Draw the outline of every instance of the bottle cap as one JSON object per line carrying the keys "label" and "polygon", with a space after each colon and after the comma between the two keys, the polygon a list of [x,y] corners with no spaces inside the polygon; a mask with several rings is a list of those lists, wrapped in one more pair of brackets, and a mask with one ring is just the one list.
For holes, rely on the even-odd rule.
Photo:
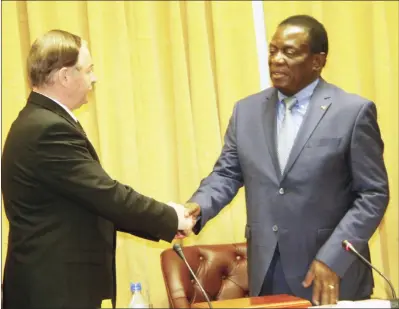
{"label": "bottle cap", "polygon": [[131,283],[130,286],[131,292],[140,291],[142,290],[141,285],[141,283],[137,282],[139,283]]}

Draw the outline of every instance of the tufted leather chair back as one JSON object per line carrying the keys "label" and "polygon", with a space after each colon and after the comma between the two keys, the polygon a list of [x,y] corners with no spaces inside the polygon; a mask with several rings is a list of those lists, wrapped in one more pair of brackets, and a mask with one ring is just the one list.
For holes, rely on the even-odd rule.
{"label": "tufted leather chair back", "polygon": [[[248,297],[247,253],[247,248],[246,243],[238,243],[236,244],[200,245],[182,247],[185,257],[207,293],[211,301],[237,298]],[[162,271],[171,308],[190,308],[192,303],[202,302],[206,301],[199,288],[195,282],[185,264],[172,249],[168,249],[161,253],[161,263]]]}

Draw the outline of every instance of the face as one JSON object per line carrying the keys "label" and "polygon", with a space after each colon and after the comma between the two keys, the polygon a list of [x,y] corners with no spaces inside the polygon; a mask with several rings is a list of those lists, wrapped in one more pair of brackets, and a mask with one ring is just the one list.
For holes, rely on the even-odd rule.
{"label": "face", "polygon": [[82,45],[79,53],[78,60],[77,64],[73,67],[69,68],[70,70],[70,78],[68,88],[69,96],[71,104],[71,108],[75,109],[88,102],[87,96],[90,90],[92,90],[92,85],[96,82],[96,78],[93,71],[93,65],[90,53],[86,45]]}
{"label": "face", "polygon": [[269,45],[269,64],[270,76],[273,86],[287,96],[292,96],[315,80],[320,74],[322,68],[323,54],[312,54],[310,49],[308,32],[305,28],[298,26],[288,25],[278,27]]}

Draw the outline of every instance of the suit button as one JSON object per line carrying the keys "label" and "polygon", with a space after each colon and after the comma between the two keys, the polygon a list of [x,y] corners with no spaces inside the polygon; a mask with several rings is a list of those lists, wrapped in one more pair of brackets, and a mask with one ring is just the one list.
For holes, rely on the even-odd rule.
{"label": "suit button", "polygon": [[278,231],[278,226],[276,225],[275,224],[272,228],[273,231],[276,232]]}
{"label": "suit button", "polygon": [[282,195],[285,193],[284,189],[282,188],[279,189],[279,194]]}

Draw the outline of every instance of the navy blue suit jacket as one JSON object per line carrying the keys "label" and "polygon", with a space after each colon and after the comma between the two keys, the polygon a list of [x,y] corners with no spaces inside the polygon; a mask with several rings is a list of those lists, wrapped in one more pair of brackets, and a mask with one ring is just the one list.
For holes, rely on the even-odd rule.
{"label": "navy blue suit jacket", "polygon": [[315,258],[325,263],[341,277],[340,299],[356,299],[369,296],[372,292],[373,280],[371,271],[358,259],[341,248],[341,242],[346,239],[352,242],[365,256],[369,257],[368,241],[378,226],[385,212],[389,198],[387,173],[383,160],[383,143],[378,125],[375,104],[359,96],[347,93],[321,79],[316,88],[288,160],[285,172],[281,176],[276,150],[276,115],[277,89],[270,88],[241,100],[236,104],[226,133],[224,146],[211,174],[201,182],[200,187],[190,200],[199,204],[202,212],[197,232],[224,207],[232,200],[241,186],[245,186],[247,221],[245,233],[248,243],[248,260],[250,295],[258,295],[277,243],[280,251],[283,269],[291,289],[296,295],[310,299],[312,290],[303,288],[302,283],[311,263]]}

